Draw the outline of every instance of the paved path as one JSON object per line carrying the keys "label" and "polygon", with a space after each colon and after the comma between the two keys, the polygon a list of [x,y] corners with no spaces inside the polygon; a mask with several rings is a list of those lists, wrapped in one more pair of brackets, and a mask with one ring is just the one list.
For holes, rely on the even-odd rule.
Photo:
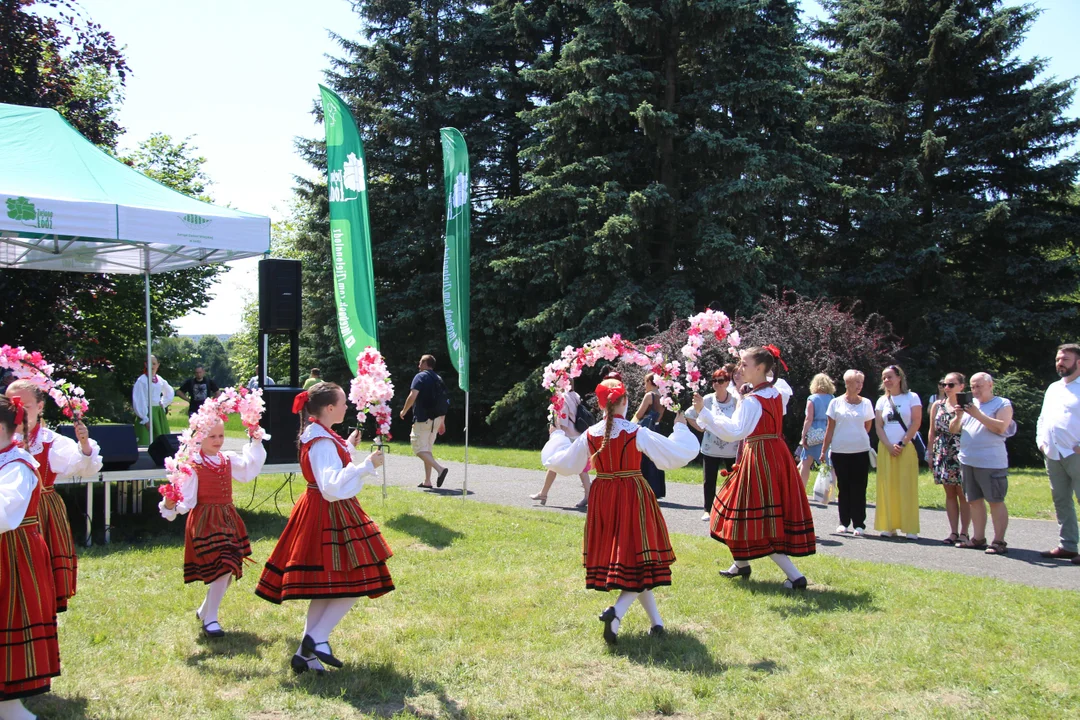
{"label": "paved path", "polygon": [[[1080,567],[1065,562],[1042,559],[1038,553],[1057,544],[1057,525],[1049,521],[1012,518],[1008,529],[1009,555],[992,557],[980,551],[956,549],[939,541],[950,533],[946,513],[939,510],[921,510],[921,536],[918,541],[878,538],[875,533],[862,537],[832,534],[839,522],[835,504],[825,508],[812,505],[820,552],[833,556],[884,563],[904,564],[932,570],[943,570],[988,577],[1035,586],[1080,590]],[[541,507],[527,496],[543,487],[543,472],[491,466],[469,465],[469,500],[532,509],[538,512],[572,513],[584,517],[584,512],[572,507],[582,498],[578,478],[558,477],[550,493],[547,507]],[[701,486],[668,482],[667,497],[659,502],[671,532],[708,537],[708,523],[701,520],[703,499]],[[416,457],[393,454],[388,460],[387,484],[422,492],[416,486],[422,477],[422,464]],[[464,466],[459,463],[445,463],[451,469],[443,489],[431,491],[460,501]],[[873,528],[874,509],[868,508],[867,526]]]}

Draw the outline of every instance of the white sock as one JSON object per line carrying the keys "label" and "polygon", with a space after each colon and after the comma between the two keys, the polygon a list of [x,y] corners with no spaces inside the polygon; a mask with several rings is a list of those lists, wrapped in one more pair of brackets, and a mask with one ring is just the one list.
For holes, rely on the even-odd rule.
{"label": "white sock", "polygon": [[[312,599],[309,603],[309,607],[304,626],[303,636],[312,635],[314,629],[324,613],[327,605],[329,601],[325,599]],[[296,653],[303,657],[307,657],[301,644]]]}
{"label": "white sock", "polygon": [[789,557],[784,554],[773,553],[769,556],[778,567],[784,572],[788,579],[792,581],[796,580],[802,576]]}
{"label": "white sock", "polygon": [[354,597],[326,599],[326,607],[321,617],[309,633],[316,643],[323,643],[328,641],[331,632],[350,610],[358,599]]}
{"label": "white sock", "polygon": [[12,700],[0,701],[0,719],[5,720],[35,720],[37,717],[24,707],[21,700],[16,699]]}
{"label": "white sock", "polygon": [[614,605],[616,618],[611,625],[613,632],[617,632],[621,624],[621,620],[630,607],[638,596],[638,593],[623,590]]}
{"label": "white sock", "polygon": [[207,593],[203,603],[200,607],[200,615],[205,626],[211,623],[218,622],[218,614],[221,602],[232,580],[231,573],[222,576],[211,582],[207,587]]}
{"label": "white sock", "polygon": [[663,622],[659,613],[655,597],[651,589],[641,592],[637,599],[645,610],[650,620],[651,626],[663,626]]}

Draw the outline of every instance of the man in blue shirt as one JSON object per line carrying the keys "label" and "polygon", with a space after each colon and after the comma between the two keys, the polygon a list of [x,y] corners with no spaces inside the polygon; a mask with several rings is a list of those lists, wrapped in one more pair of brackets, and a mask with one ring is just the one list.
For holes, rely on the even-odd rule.
{"label": "man in blue shirt", "polygon": [[413,453],[425,463],[425,480],[418,487],[431,488],[431,474],[434,469],[437,473],[436,488],[442,486],[449,471],[434,458],[433,447],[444,426],[446,410],[448,404],[446,388],[441,378],[435,371],[436,360],[432,355],[424,355],[419,362],[419,373],[414,376],[410,388],[410,393],[400,414],[401,419],[405,418],[410,409],[413,411],[413,422],[410,438]]}

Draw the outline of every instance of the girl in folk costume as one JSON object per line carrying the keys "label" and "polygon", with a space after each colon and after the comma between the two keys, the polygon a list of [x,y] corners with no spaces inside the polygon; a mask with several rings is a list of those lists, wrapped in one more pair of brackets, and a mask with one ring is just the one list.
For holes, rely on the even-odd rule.
{"label": "girl in folk costume", "polygon": [[583,553],[587,588],[602,591],[617,589],[622,591],[614,605],[606,609],[599,619],[604,623],[604,640],[615,645],[621,620],[636,598],[644,608],[652,622],[651,635],[662,635],[665,631],[651,588],[671,584],[671,565],[675,560],[665,521],[652,491],[640,472],[642,454],[646,455],[662,470],[676,469],[693,460],[699,452],[699,442],[688,429],[681,413],[676,417],[674,433],[668,438],[626,420],[627,395],[621,380],[607,379],[596,387],[596,396],[606,417],[572,443],[561,430],[554,430],[542,453],[542,461],[547,468],[564,475],[578,474],[591,461],[597,474],[591,488],[586,521]]}
{"label": "girl in folk costume", "polygon": [[6,396],[12,399],[19,398],[25,410],[27,433],[15,438],[36,460],[41,483],[41,499],[37,513],[43,535],[50,552],[57,613],[67,609],[69,599],[76,594],[77,574],[77,559],[67,509],[63,499],[55,492],[54,483],[59,478],[96,476],[102,465],[98,443],[90,439],[86,426],[76,419],[74,426],[77,442],[51,431],[40,422],[44,408],[45,395],[37,386],[26,380],[16,380],[7,387]]}
{"label": "girl in folk costume", "polygon": [[344,664],[333,655],[328,640],[333,630],[361,596],[379,597],[395,589],[385,561],[392,555],[376,524],[367,516],[356,499],[367,477],[374,476],[384,459],[380,451],[361,459],[355,446],[361,437],[358,429],[345,440],[330,428],[344,420],[347,407],[345,392],[335,383],[319,382],[297,396],[292,409],[301,415],[303,428],[299,438],[299,461],[308,489],[297,502],[261,577],[255,594],[273,603],[296,599],[310,599],[302,642],[290,663],[297,674],[309,669],[323,671],[323,663],[339,668]]}
{"label": "girl in folk costume", "polygon": [[784,587],[806,590],[807,580],[795,567],[789,556],[808,556],[816,551],[815,531],[807,497],[792,455],[782,437],[783,401],[781,395],[766,378],[778,363],[785,368],[778,349],[767,346],[742,351],[739,367],[751,391],[739,398],[737,408],[731,417],[704,408],[703,398],[695,393],[694,403],[699,425],[727,442],[744,441],[737,462],[723,487],[718,491],[711,513],[711,536],[730,547],[735,563],[721,576],[750,578],[750,560],[769,556],[788,576]]}
{"label": "girl in folk costume", "polygon": [[52,678],[60,674],[59,651],[57,632],[56,596],[49,553],[37,516],[41,498],[41,488],[35,458],[15,442],[17,428],[27,437],[26,413],[20,397],[0,396],[0,609],[0,658],[0,720],[32,720],[35,716],[23,706],[21,698],[48,692]]}
{"label": "girl in folk costume", "polygon": [[[152,367],[149,377],[145,370],[135,382],[132,394],[132,404],[138,419],[135,428],[137,441],[140,447],[148,447],[157,437],[170,433],[166,415],[167,409],[174,399],[174,390],[166,380],[157,374],[160,364],[155,356],[151,356]],[[153,437],[151,434],[151,418]]]}
{"label": "girl in folk costume", "polygon": [[[196,613],[207,637],[217,638],[225,635],[218,618],[220,604],[233,578],[239,580],[243,574],[243,563],[252,553],[245,525],[233,504],[232,481],[250,482],[258,476],[266,460],[266,452],[261,441],[250,440],[240,453],[221,451],[225,436],[223,420],[213,418],[197,454],[191,458],[195,472],[180,483],[181,501],[165,498],[158,505],[163,518],[172,521],[179,514],[190,513],[185,526],[184,583],[202,582],[208,586],[206,597]],[[191,419],[192,431],[197,423],[207,421],[205,415],[196,413]]]}

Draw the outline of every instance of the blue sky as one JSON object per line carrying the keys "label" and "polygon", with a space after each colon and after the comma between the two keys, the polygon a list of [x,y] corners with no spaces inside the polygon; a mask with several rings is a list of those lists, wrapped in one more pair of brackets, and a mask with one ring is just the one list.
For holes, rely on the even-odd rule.
{"label": "blue sky", "polygon": [[[121,144],[127,150],[154,132],[165,132],[177,138],[190,137],[207,161],[206,172],[215,183],[209,189],[216,202],[280,219],[287,215],[294,175],[311,176],[313,171],[295,154],[294,139],[298,136],[315,137],[322,132],[310,113],[329,55],[338,54],[338,46],[329,39],[329,30],[350,38],[360,37],[360,25],[349,0],[312,0],[302,5],[282,0],[187,0],[183,3],[140,0],[80,0],[87,15],[113,34],[125,49],[131,72],[119,121],[128,132]],[[1075,36],[1080,24],[1080,0],[1038,0],[1033,4],[1044,11],[1019,52],[1025,57],[1037,55],[1049,58],[1048,74],[1062,78],[1080,75],[1080,51]],[[215,298],[202,314],[192,314],[176,324],[182,334],[230,334],[239,329],[243,298],[257,289],[254,260],[237,262],[216,289]],[[822,12],[816,0],[804,0],[804,12],[814,17]],[[1079,105],[1074,102],[1071,114],[1076,115]]]}

